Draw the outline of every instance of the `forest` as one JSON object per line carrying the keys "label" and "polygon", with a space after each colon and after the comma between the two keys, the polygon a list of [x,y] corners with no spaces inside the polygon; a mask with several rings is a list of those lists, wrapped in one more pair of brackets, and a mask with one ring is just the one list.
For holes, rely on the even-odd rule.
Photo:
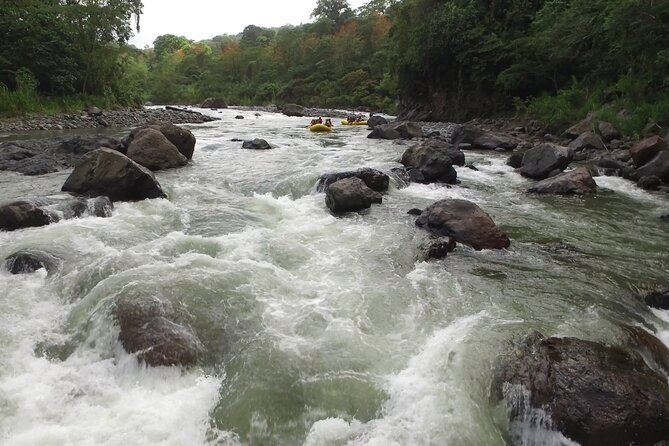
{"label": "forest", "polygon": [[424,120],[467,120],[475,117],[521,115],[540,120],[550,128],[559,129],[593,111],[618,124],[625,133],[640,133],[649,122],[667,124],[669,120],[669,1],[654,0],[372,0],[354,11],[346,0],[318,0],[310,23],[269,29],[249,24],[239,35],[219,35],[205,41],[193,41],[175,34],[160,35],[149,49],[128,46],[128,40],[141,24],[141,0],[4,0],[0,22],[0,116],[57,112],[92,104],[102,107],[137,106],[149,101],[158,104],[197,104],[209,96],[223,96],[230,105],[257,105],[297,103],[307,106],[361,108]]}

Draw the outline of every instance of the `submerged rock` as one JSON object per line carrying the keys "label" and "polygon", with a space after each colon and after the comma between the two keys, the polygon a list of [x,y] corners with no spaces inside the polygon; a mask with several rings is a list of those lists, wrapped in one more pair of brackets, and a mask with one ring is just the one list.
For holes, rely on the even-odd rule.
{"label": "submerged rock", "polygon": [[58,268],[60,261],[58,258],[45,252],[33,250],[22,250],[8,256],[5,261],[7,269],[11,274],[25,274],[34,272],[42,268],[46,269],[49,274]]}
{"label": "submerged rock", "polygon": [[390,180],[389,176],[378,170],[370,168],[362,168],[355,171],[350,171],[335,173],[321,175],[317,184],[317,192],[323,192],[332,184],[342,179],[347,178],[355,177],[364,181],[365,185],[371,189],[378,192],[383,192],[388,189]]}
{"label": "submerged rock", "polygon": [[266,140],[258,138],[254,138],[256,139],[243,141],[242,147],[243,149],[262,150],[268,150],[273,148]]}
{"label": "submerged rock", "polygon": [[362,179],[355,177],[350,177],[339,180],[329,185],[326,190],[325,202],[327,206],[331,211],[336,213],[357,211],[369,208],[372,203],[382,203],[382,195],[368,187]]}
{"label": "submerged rock", "polygon": [[640,296],[643,301],[650,307],[665,310],[669,310],[669,288],[665,288],[663,289],[659,289],[649,292],[644,295]]}
{"label": "submerged rock", "polygon": [[575,194],[579,195],[595,193],[597,189],[597,185],[588,169],[584,167],[569,171],[541,181],[537,183],[528,189],[529,193],[550,194]]}
{"label": "submerged rock", "polygon": [[435,259],[441,259],[447,257],[447,254],[455,250],[456,246],[456,241],[450,237],[440,237],[434,238],[428,240],[420,246],[423,261],[427,261]]}
{"label": "submerged rock", "polygon": [[166,197],[159,184],[151,172],[117,151],[102,148],[87,154],[84,158],[75,168],[62,187],[62,191],[92,196],[104,195],[113,201],[129,201],[142,200],[148,198],[162,198]]}
{"label": "submerged rock", "polygon": [[510,241],[508,237],[480,207],[469,201],[457,199],[445,199],[431,205],[423,211],[416,221],[416,225],[436,235],[452,237],[458,242],[472,247],[477,250],[488,249],[501,249],[510,247]]}
{"label": "submerged rock", "polygon": [[[528,404],[533,408],[545,410],[552,420],[553,427],[571,439],[585,445],[653,445],[658,442],[669,439],[669,386],[666,379],[648,366],[637,352],[573,338],[545,338],[539,334],[526,338],[523,345],[503,359],[499,376],[493,384],[494,396],[498,399],[513,397],[514,388],[530,391]],[[510,414],[513,419],[527,414],[531,407],[511,402],[513,407]]]}
{"label": "submerged rock", "polygon": [[25,201],[16,201],[0,206],[0,230],[9,231],[31,227],[38,227],[48,225],[53,221],[57,221],[56,217],[37,206],[33,203]]}
{"label": "submerged rock", "polygon": [[116,315],[120,328],[119,338],[125,350],[129,353],[136,354],[138,358],[150,366],[167,366],[182,365],[187,366],[195,364],[203,348],[201,343],[191,328],[184,324],[177,322],[175,312],[171,305],[156,298],[125,298],[117,302]]}

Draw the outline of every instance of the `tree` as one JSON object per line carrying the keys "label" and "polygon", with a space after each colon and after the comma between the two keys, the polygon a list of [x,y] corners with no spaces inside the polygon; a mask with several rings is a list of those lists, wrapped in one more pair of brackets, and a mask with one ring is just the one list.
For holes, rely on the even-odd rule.
{"label": "tree", "polygon": [[311,17],[321,20],[327,20],[333,22],[338,27],[342,25],[347,20],[353,16],[353,13],[347,0],[318,0],[317,5],[311,14]]}
{"label": "tree", "polygon": [[166,34],[157,37],[153,43],[155,58],[159,60],[168,55],[170,55],[177,50],[182,49],[191,44],[191,41],[184,37],[171,34]]}

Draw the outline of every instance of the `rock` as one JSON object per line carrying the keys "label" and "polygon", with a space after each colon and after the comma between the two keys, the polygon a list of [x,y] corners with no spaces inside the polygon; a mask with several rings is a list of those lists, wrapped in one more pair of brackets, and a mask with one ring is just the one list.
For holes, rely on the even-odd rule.
{"label": "rock", "polygon": [[510,151],[517,147],[520,142],[517,138],[511,136],[485,130],[470,124],[465,124],[456,129],[453,135],[453,144],[458,145],[464,143],[471,144],[472,149],[487,150],[493,150],[500,148]]}
{"label": "rock", "polygon": [[616,159],[605,156],[600,158],[597,162],[597,167],[608,169],[613,169],[622,170],[626,165],[622,162]]}
{"label": "rock", "polygon": [[357,211],[371,207],[371,203],[382,203],[382,195],[367,186],[364,181],[356,177],[350,177],[335,182],[329,185],[326,190],[325,202],[328,208],[334,213]]}
{"label": "rock", "polygon": [[[453,184],[457,183],[457,173],[453,167],[453,164],[464,165],[465,157],[463,153],[450,144],[443,141],[433,139],[413,146],[404,152],[401,162],[404,166],[417,170],[421,173],[422,183],[442,182],[449,184]],[[412,179],[416,179],[415,172]]]}
{"label": "rock", "polygon": [[392,125],[393,129],[399,133],[402,139],[408,139],[419,138],[423,137],[423,131],[422,127],[418,124],[414,122],[401,122],[399,123],[393,123]]}
{"label": "rock", "polygon": [[576,194],[581,195],[596,192],[597,186],[589,170],[584,167],[569,171],[541,181],[529,188],[527,192],[543,194]]}
{"label": "rock", "polygon": [[148,366],[169,366],[180,365],[189,366],[195,364],[199,355],[203,349],[202,344],[190,327],[175,321],[174,309],[157,299],[139,299],[125,298],[117,302],[116,315],[120,328],[119,339],[127,353],[136,353],[139,360],[143,360]]}
{"label": "rock", "polygon": [[456,246],[456,242],[453,238],[447,237],[440,237],[438,238],[430,239],[420,246],[423,260],[428,261],[434,259],[441,259],[446,257],[448,253],[453,252]]}
{"label": "rock", "polygon": [[200,107],[203,108],[212,108],[210,109],[227,108],[228,106],[226,100],[222,97],[208,97],[210,98],[206,98],[201,104]]}
{"label": "rock", "polygon": [[564,132],[564,136],[571,139],[576,138],[580,135],[585,132],[590,132],[594,130],[594,125],[596,117],[594,112],[590,112],[583,120],[569,128]]}
{"label": "rock", "polygon": [[669,288],[665,288],[663,289],[658,289],[645,294],[640,297],[649,307],[665,310],[669,310]]}
{"label": "rock", "polygon": [[427,207],[416,221],[416,225],[436,235],[451,237],[458,242],[472,247],[477,250],[488,249],[501,249],[510,247],[510,241],[507,235],[500,229],[496,225],[489,215],[474,203],[465,200],[455,199],[444,199]]}
{"label": "rock", "polygon": [[598,123],[597,128],[600,134],[605,141],[620,140],[621,136],[620,132],[616,129],[614,125],[608,122],[603,121]]}
{"label": "rock", "polygon": [[584,132],[571,142],[568,146],[571,150],[576,151],[581,151],[586,149],[605,150],[606,148],[599,136],[592,132]]}
{"label": "rock", "polygon": [[268,150],[272,148],[270,144],[264,139],[256,138],[252,140],[247,140],[243,142],[242,147],[243,149],[264,150]]}
{"label": "rock", "polygon": [[38,227],[48,225],[53,221],[57,221],[54,216],[49,214],[45,211],[34,204],[26,201],[16,201],[0,206],[0,230],[9,231],[31,227]]}
{"label": "rock", "polygon": [[526,152],[533,147],[530,145],[520,145],[513,149],[512,153],[507,160],[506,164],[512,167],[517,169],[521,167],[523,158]]}
{"label": "rock", "polygon": [[90,107],[84,111],[89,115],[87,116],[95,117],[99,117],[103,115],[103,114],[102,110],[97,107]]}
{"label": "rock", "polygon": [[235,119],[241,120],[244,119],[244,116],[242,115],[237,115],[236,114]]}
{"label": "rock", "polygon": [[471,170],[475,171],[479,171],[479,170],[474,164],[470,163],[467,164],[466,163],[464,167],[465,167]]}
{"label": "rock", "polygon": [[148,126],[140,127],[135,129],[131,132],[132,138],[143,129],[147,128],[151,128],[156,130],[163,134],[167,139],[170,142],[177,148],[179,152],[189,160],[192,159],[196,143],[196,138],[190,130],[170,123],[163,123],[159,124],[152,124]]}
{"label": "rock", "polygon": [[159,184],[151,172],[124,155],[114,150],[102,148],[87,154],[75,168],[62,187],[62,191],[94,196],[104,195],[113,201],[125,201],[142,200],[148,198],[162,198],[166,197]]}
{"label": "rock", "polygon": [[102,218],[107,218],[112,216],[113,208],[114,208],[113,203],[107,196],[99,196],[94,198],[92,204],[92,212],[94,216]]}
{"label": "rock", "polygon": [[662,180],[658,177],[653,175],[651,176],[644,176],[640,178],[637,182],[637,186],[645,190],[658,190],[662,184]]}
{"label": "rock", "polygon": [[388,123],[387,119],[381,116],[375,115],[368,117],[367,123],[368,121],[368,126],[373,129],[374,128],[380,125],[388,124]]}
{"label": "rock", "polygon": [[504,395],[513,418],[527,416],[532,408],[541,409],[551,417],[553,427],[572,440],[585,445],[652,445],[663,440],[669,440],[669,387],[665,378],[651,369],[637,352],[573,338],[546,338],[536,335],[525,340],[524,345],[503,359],[499,376],[493,384],[493,395],[500,400]]}
{"label": "rock", "polygon": [[655,368],[663,369],[665,373],[669,373],[669,350],[665,344],[655,336],[641,327],[622,324],[620,326],[628,337],[626,345],[632,348],[641,354],[648,363],[655,366]]}
{"label": "rock", "polygon": [[373,128],[372,132],[366,138],[373,139],[381,139],[392,140],[401,138],[401,134],[396,130],[395,130],[391,124],[383,124],[377,126]]}
{"label": "rock", "polygon": [[634,145],[629,151],[630,154],[635,166],[639,167],[643,166],[655,157],[659,152],[668,150],[666,141],[659,136],[655,135],[641,141]]}
{"label": "rock", "polygon": [[389,186],[389,176],[378,170],[369,168],[363,168],[356,171],[351,171],[321,175],[317,184],[317,192],[323,192],[332,184],[342,179],[347,178],[356,177],[362,180],[366,186],[375,191],[379,192],[383,192],[387,190]]}
{"label": "rock", "polygon": [[128,158],[153,171],[179,167],[187,164],[187,160],[169,140],[160,132],[151,128],[146,128],[139,131],[134,137],[128,147],[127,154]]}
{"label": "rock", "polygon": [[550,143],[543,143],[529,150],[524,154],[520,170],[521,175],[535,179],[545,179],[555,171],[563,171],[569,165],[572,160],[572,153],[570,149]]}
{"label": "rock", "polygon": [[8,256],[5,262],[8,271],[12,274],[25,274],[34,272],[42,268],[46,269],[49,274],[56,270],[60,262],[58,258],[50,254],[44,252],[31,250],[22,250]]}
{"label": "rock", "polygon": [[305,116],[305,111],[303,106],[295,104],[285,104],[282,109],[282,113],[287,116],[290,116],[301,117]]}
{"label": "rock", "polygon": [[423,213],[423,210],[417,208],[413,208],[408,211],[407,212],[408,215],[412,215],[419,216]]}
{"label": "rock", "polygon": [[405,167],[395,167],[391,169],[390,174],[396,182],[398,188],[403,188],[408,186],[411,181],[411,178],[408,171]]}
{"label": "rock", "polygon": [[656,155],[656,156],[641,167],[637,169],[631,174],[630,178],[637,181],[645,176],[655,176],[659,178],[665,183],[669,182],[669,150],[663,150]]}

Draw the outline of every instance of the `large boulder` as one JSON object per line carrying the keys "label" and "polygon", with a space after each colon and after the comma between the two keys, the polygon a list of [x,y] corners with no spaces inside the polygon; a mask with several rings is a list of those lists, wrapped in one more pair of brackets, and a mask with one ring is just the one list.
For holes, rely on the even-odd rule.
{"label": "large boulder", "polygon": [[669,182],[669,150],[662,150],[652,159],[645,164],[634,171],[630,176],[630,178],[636,181],[640,180],[643,177],[649,177],[654,176],[659,178],[665,183]]}
{"label": "large boulder", "polygon": [[643,166],[655,157],[659,152],[668,150],[666,141],[659,136],[655,135],[641,141],[634,145],[629,151],[630,154],[635,166],[639,167]]}
{"label": "large boulder", "polygon": [[113,201],[127,201],[142,200],[148,198],[162,198],[166,197],[154,175],[150,171],[119,152],[109,149],[102,148],[87,154],[75,168],[62,187],[62,191],[92,196],[106,196]]}
{"label": "large boulder", "polygon": [[206,98],[201,104],[200,107],[203,108],[227,108],[228,106],[226,100],[222,97],[208,97],[210,98]]}
{"label": "large boulder", "polygon": [[598,123],[597,129],[602,138],[606,141],[618,140],[621,138],[621,134],[614,125],[608,122],[603,121]]}
{"label": "large boulder", "polygon": [[395,130],[391,124],[382,124],[373,128],[372,132],[366,138],[373,139],[385,139],[389,140],[400,139],[401,135],[399,131]]}
{"label": "large boulder", "polygon": [[190,130],[170,123],[161,123],[159,124],[153,124],[146,126],[135,128],[124,142],[129,146],[131,141],[135,138],[136,135],[146,128],[150,128],[158,131],[164,135],[170,143],[171,143],[177,148],[180,153],[188,159],[192,159],[196,143],[196,138]]}
{"label": "large boulder", "polygon": [[369,127],[373,129],[374,128],[380,125],[388,124],[388,120],[385,118],[381,116],[375,115],[373,115],[368,118],[367,122]]}
{"label": "large boulder", "polygon": [[431,205],[423,211],[416,221],[416,225],[436,235],[452,237],[458,242],[472,247],[477,250],[488,249],[501,249],[510,247],[510,241],[508,237],[480,207],[469,201],[457,199],[444,199]]}
{"label": "large boulder", "polygon": [[357,211],[369,208],[372,203],[382,203],[382,195],[368,187],[362,179],[355,177],[351,177],[342,179],[331,184],[327,188],[325,192],[325,202],[327,206],[331,211],[336,213]]}
{"label": "large boulder", "polygon": [[[493,396],[499,399],[505,398],[511,409],[510,414],[512,418],[530,416],[532,408],[542,410],[550,417],[553,427],[571,439],[585,445],[653,445],[664,440],[669,440],[669,386],[666,379],[647,365],[640,354],[633,350],[609,346],[573,338],[546,338],[537,334],[527,338],[520,347],[503,358],[498,379],[493,383]],[[529,401],[525,399],[528,391]]]}
{"label": "large boulder", "polygon": [[515,148],[513,149],[512,153],[507,160],[507,165],[516,169],[521,167],[523,158],[526,152],[533,147],[529,144],[520,144]]}
{"label": "large boulder", "polygon": [[402,139],[406,139],[421,138],[424,136],[424,132],[422,126],[414,122],[407,121],[405,122],[400,122],[392,124],[394,130],[397,131]]}
{"label": "large boulder", "polygon": [[171,305],[156,298],[133,298],[128,297],[118,300],[116,307],[116,315],[120,328],[119,338],[125,350],[129,353],[135,354],[149,366],[167,366],[182,365],[187,366],[195,364],[199,355],[203,349],[202,344],[189,326],[179,321],[177,316]]}
{"label": "large boulder", "polygon": [[58,220],[55,216],[37,206],[33,203],[25,201],[16,201],[0,206],[0,230],[11,231],[24,228],[45,226],[49,224],[53,221]]}
{"label": "large boulder", "polygon": [[49,273],[51,273],[59,267],[60,259],[50,254],[41,251],[31,250],[21,250],[7,257],[5,263],[8,271],[12,274],[24,274],[31,273],[43,268]]}
{"label": "large boulder", "polygon": [[290,116],[301,117],[305,116],[305,111],[303,106],[295,104],[287,104],[282,107],[282,113],[287,116]]}
{"label": "large boulder", "polygon": [[600,150],[605,150],[606,148],[600,136],[599,136],[593,132],[584,132],[575,139],[569,143],[568,147],[574,151],[580,151],[589,149]]}
{"label": "large boulder", "polygon": [[472,149],[487,150],[494,150],[500,148],[509,151],[513,150],[521,141],[512,136],[485,130],[471,124],[466,124],[457,128],[453,135],[453,141],[455,145],[466,144],[470,144]]}
{"label": "large boulder", "polygon": [[335,173],[321,175],[317,184],[317,192],[323,192],[332,184],[342,179],[347,178],[356,177],[362,180],[366,186],[375,191],[379,192],[383,192],[387,190],[389,186],[389,176],[378,170],[370,168],[362,168],[355,171],[350,171]]}
{"label": "large boulder", "polygon": [[570,149],[550,143],[543,143],[525,152],[521,165],[520,171],[521,175],[535,179],[544,179],[557,174],[566,169],[571,162],[573,155]]}
{"label": "large boulder", "polygon": [[146,128],[139,131],[134,137],[128,147],[127,154],[128,158],[153,171],[179,167],[187,164],[187,160],[185,156],[179,152],[175,145],[170,142],[161,132],[152,128]]}
{"label": "large boulder", "polygon": [[[408,168],[419,171],[421,175],[423,183],[441,182],[454,185],[457,181],[457,173],[453,167],[453,164],[464,165],[465,161],[464,153],[450,144],[439,140],[429,140],[423,143],[415,145],[405,151],[400,162]],[[416,179],[415,172],[412,179]]]}
{"label": "large boulder", "polygon": [[581,195],[596,192],[597,186],[589,170],[583,166],[574,170],[557,175],[538,182],[528,189],[528,192],[543,194],[574,194]]}

